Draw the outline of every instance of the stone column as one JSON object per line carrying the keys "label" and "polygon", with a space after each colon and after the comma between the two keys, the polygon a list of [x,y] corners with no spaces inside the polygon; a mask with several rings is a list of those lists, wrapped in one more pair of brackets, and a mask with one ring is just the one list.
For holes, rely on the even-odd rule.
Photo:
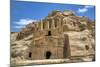
{"label": "stone column", "polygon": [[58,24],[59,22],[59,26],[61,26],[61,20],[62,19],[58,18],[59,19]]}
{"label": "stone column", "polygon": [[48,20],[49,28],[50,30],[51,28],[51,23],[52,23],[51,19]]}
{"label": "stone column", "polygon": [[57,25],[58,28],[59,26],[59,18],[56,19]]}
{"label": "stone column", "polygon": [[53,18],[52,20],[52,24],[51,24],[53,29],[55,29],[55,23]]}
{"label": "stone column", "polygon": [[50,29],[49,26],[50,28],[50,23],[51,22],[47,21],[48,29]]}
{"label": "stone column", "polygon": [[38,22],[38,29],[41,30],[41,22]]}
{"label": "stone column", "polygon": [[38,21],[36,24],[36,32],[38,29]]}
{"label": "stone column", "polygon": [[46,28],[48,31],[49,27],[49,22],[50,21],[46,20]]}
{"label": "stone column", "polygon": [[42,20],[40,21],[41,25],[41,30],[43,30],[43,21]]}

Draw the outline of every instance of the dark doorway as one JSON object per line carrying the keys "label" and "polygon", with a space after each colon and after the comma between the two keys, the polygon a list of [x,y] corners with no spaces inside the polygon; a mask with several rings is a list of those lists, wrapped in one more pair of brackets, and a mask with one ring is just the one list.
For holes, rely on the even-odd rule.
{"label": "dark doorway", "polygon": [[51,31],[48,31],[48,36],[51,36]]}
{"label": "dark doorway", "polygon": [[50,59],[51,53],[52,52],[48,51],[46,53],[46,59]]}
{"label": "dark doorway", "polygon": [[32,53],[30,51],[29,53],[29,58],[33,57],[32,56]]}

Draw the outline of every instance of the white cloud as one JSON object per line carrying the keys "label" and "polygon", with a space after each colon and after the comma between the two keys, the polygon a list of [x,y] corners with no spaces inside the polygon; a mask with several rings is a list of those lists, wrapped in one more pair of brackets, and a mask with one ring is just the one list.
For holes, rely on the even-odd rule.
{"label": "white cloud", "polygon": [[24,28],[24,26],[13,26],[13,28],[18,28],[16,29]]}
{"label": "white cloud", "polygon": [[17,25],[26,25],[33,22],[36,22],[36,20],[30,19],[20,19],[19,21],[15,22]]}
{"label": "white cloud", "polygon": [[85,8],[93,8],[93,6],[85,6]]}
{"label": "white cloud", "polygon": [[84,6],[83,8],[79,8],[77,12],[80,13],[84,13],[88,11],[88,9],[93,8],[93,6]]}
{"label": "white cloud", "polygon": [[25,27],[25,25],[30,24],[28,23],[36,22],[38,20],[28,19],[20,19],[19,21],[15,22],[14,21],[15,25],[12,27],[15,28],[20,28],[18,29]]}
{"label": "white cloud", "polygon": [[84,13],[88,10],[86,8],[80,9],[79,7],[78,12],[80,13]]}

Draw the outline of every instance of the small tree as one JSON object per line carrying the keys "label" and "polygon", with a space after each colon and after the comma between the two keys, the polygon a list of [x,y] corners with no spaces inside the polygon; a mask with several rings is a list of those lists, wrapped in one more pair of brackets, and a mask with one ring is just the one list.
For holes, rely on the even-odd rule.
{"label": "small tree", "polygon": [[86,25],[85,24],[81,24],[79,25],[80,31],[82,31],[86,29]]}

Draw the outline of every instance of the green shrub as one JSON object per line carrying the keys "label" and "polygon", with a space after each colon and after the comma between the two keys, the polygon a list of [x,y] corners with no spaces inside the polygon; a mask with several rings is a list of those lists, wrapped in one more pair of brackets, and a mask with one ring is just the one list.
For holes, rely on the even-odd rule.
{"label": "green shrub", "polygon": [[80,31],[82,31],[86,29],[86,25],[85,24],[81,24],[79,25]]}
{"label": "green shrub", "polygon": [[82,41],[85,41],[86,39],[86,37],[81,38]]}

